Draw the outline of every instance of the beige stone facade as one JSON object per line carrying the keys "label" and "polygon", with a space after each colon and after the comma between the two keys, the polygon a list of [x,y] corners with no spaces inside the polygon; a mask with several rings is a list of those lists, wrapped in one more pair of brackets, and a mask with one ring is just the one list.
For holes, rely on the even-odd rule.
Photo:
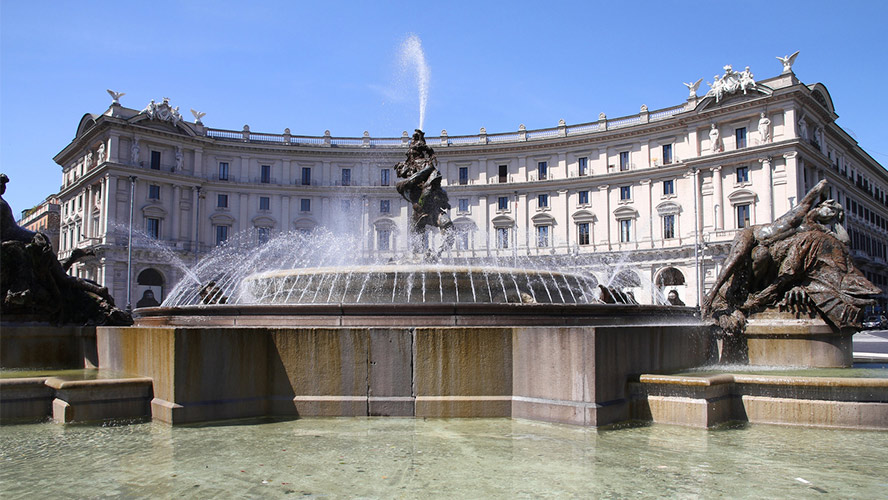
{"label": "beige stone facade", "polygon": [[[427,139],[438,155],[459,236],[450,256],[463,262],[498,257],[587,257],[609,265],[591,270],[601,283],[610,281],[609,271],[635,273],[628,285],[642,304],[662,300],[648,285],[662,292],[675,288],[686,305],[697,305],[700,292],[712,283],[738,227],[769,222],[789,209],[820,179],[829,178],[831,196],[845,206],[855,259],[873,283],[886,287],[888,228],[888,173],[837,124],[832,99],[823,84],[805,85],[790,72],[717,96],[692,97],[676,106],[613,119],[602,116],[595,122],[536,130],[456,136],[445,133]],[[62,168],[60,258],[76,247],[94,247],[97,257],[77,265],[72,272],[107,285],[121,304],[126,304],[128,226],[131,206],[136,235],[133,252],[131,303],[133,307],[149,287],[161,300],[191,264],[238,231],[253,231],[258,241],[284,231],[310,230],[320,226],[365,232],[360,253],[368,258],[406,253],[410,207],[396,194],[394,164],[403,159],[408,138],[345,138],[283,134],[209,128],[198,122],[186,122],[166,99],[141,111],[114,104],[100,115],[85,114],[74,138],[54,159]]]}

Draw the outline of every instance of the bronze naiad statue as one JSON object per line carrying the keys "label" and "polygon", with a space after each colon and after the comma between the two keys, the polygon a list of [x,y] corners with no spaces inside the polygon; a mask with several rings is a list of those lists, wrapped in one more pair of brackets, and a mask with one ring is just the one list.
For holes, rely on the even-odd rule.
{"label": "bronze naiad statue", "polygon": [[427,249],[426,260],[435,260],[447,249],[451,247],[454,240],[453,225],[447,212],[450,206],[446,191],[441,187],[442,175],[437,169],[437,160],[433,149],[427,145],[422,130],[416,129],[410,142],[406,161],[396,164],[395,169],[398,176],[405,179],[395,184],[399,194],[413,206],[412,236],[414,252],[419,254],[422,250],[421,236],[430,227],[438,227],[441,231],[444,240],[436,254]]}
{"label": "bronze naiad statue", "polygon": [[[0,314],[6,321],[35,321],[64,324],[132,325],[133,321],[130,314],[115,307],[114,302],[107,289],[93,282],[68,275],[67,271],[76,260],[93,254],[77,248],[63,265],[57,260],[48,237],[41,233],[28,230],[17,226],[10,205],[0,196],[0,297]],[[0,195],[5,194],[8,177],[0,173]]]}
{"label": "bronze naiad statue", "polygon": [[728,334],[743,333],[748,314],[769,309],[791,311],[798,315],[817,313],[835,328],[859,328],[864,309],[875,302],[869,297],[881,293],[880,289],[867,280],[854,265],[848,250],[849,237],[843,226],[844,212],[841,205],[831,199],[821,201],[827,191],[825,179],[814,187],[795,207],[772,223],[748,227],[738,233],[715,284],[704,299],[702,312]]}

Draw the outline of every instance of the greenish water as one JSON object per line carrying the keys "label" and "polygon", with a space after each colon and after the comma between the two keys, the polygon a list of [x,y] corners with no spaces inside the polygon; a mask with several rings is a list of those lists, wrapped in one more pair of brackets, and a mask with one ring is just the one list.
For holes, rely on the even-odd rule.
{"label": "greenish water", "polygon": [[813,429],[759,425],[706,430],[661,425],[605,430],[503,419],[336,418],[175,427],[151,423],[106,427],[36,424],[0,426],[0,492],[4,499],[43,497],[205,498],[348,497],[375,498],[642,498],[665,497],[696,498],[884,498],[888,489],[888,433]]}
{"label": "greenish water", "polygon": [[741,365],[729,365],[704,367],[670,374],[682,376],[708,376],[727,373],[754,375],[794,376],[805,377],[833,377],[856,378],[888,378],[888,364],[874,363],[857,363],[851,368],[802,368],[768,367]]}

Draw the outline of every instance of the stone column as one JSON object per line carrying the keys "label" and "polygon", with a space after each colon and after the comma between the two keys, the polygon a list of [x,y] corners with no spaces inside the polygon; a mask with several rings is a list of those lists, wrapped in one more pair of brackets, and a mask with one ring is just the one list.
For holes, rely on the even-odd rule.
{"label": "stone column", "polygon": [[515,214],[516,238],[516,250],[519,245],[517,243],[521,241],[521,234],[522,228],[524,233],[524,245],[526,249],[530,249],[530,218],[529,214],[530,208],[528,205],[528,197],[526,193],[519,193],[517,197]]}
{"label": "stone column", "polygon": [[773,203],[773,178],[771,164],[771,158],[767,157],[759,160],[761,162],[764,175],[764,180],[765,184],[761,190],[765,217],[758,223],[768,223],[773,222],[774,218]]}
{"label": "stone column", "polygon": [[107,145],[107,150],[108,162],[119,163],[119,157],[120,139],[119,135],[111,133],[109,137]]}
{"label": "stone column", "polygon": [[201,177],[206,174],[204,174],[203,156],[203,152],[202,148],[195,148],[193,156],[193,172],[196,177]]}
{"label": "stone column", "polygon": [[600,175],[608,173],[607,152],[607,147],[599,147],[597,151],[598,155],[595,163],[597,166],[597,168],[590,164],[589,167],[589,175]]}
{"label": "stone column", "polygon": [[[697,135],[697,130],[696,126],[692,126],[687,129],[687,151],[683,152],[685,157],[700,157],[700,146],[699,141]],[[675,150],[673,153],[674,161],[678,161],[675,158]]]}
{"label": "stone column", "polygon": [[254,181],[250,175],[250,158],[247,156],[240,156],[240,174],[237,178],[233,174],[233,172],[229,172],[229,178],[231,181],[250,182]]}
{"label": "stone column", "polygon": [[724,202],[723,189],[722,166],[714,166],[711,170],[713,178],[715,218],[714,223],[715,230],[720,230],[724,229]]}
{"label": "stone column", "polygon": [[[798,138],[797,121],[798,119],[796,109],[792,108],[787,108],[784,112],[784,139]],[[772,142],[773,140],[773,133],[772,131]]]}
{"label": "stone column", "polygon": [[286,196],[281,196],[281,207],[280,222],[280,226],[279,231],[284,232],[291,230],[290,211],[290,197],[285,195]]}
{"label": "stone column", "polygon": [[170,240],[174,242],[178,241],[180,237],[180,214],[181,210],[180,206],[181,192],[181,187],[178,185],[173,185],[173,192],[171,208],[171,231],[169,237]]}
{"label": "stone column", "polygon": [[99,225],[96,229],[97,237],[100,238],[100,243],[105,243],[106,239],[108,223],[107,219],[109,199],[109,176],[106,174],[100,181],[100,187],[102,195],[101,205],[99,217]]}
{"label": "stone column", "polygon": [[785,162],[785,171],[787,192],[786,196],[791,199],[789,208],[794,207],[805,194],[799,188],[799,180],[803,178],[798,171],[798,154],[794,151],[783,155]]}
{"label": "stone column", "polygon": [[483,231],[485,255],[489,257],[490,255],[490,246],[491,236],[490,232],[491,226],[490,207],[487,196],[481,195],[483,196],[479,196],[479,204],[478,209],[482,218],[483,216],[483,223],[478,225],[479,229]]}
{"label": "stone column", "polygon": [[289,159],[283,159],[282,162],[281,173],[281,177],[280,181],[282,185],[288,185],[293,184],[293,174],[291,170],[291,163]]}
{"label": "stone column", "polygon": [[607,250],[611,250],[612,246],[611,223],[611,212],[608,185],[598,186],[599,193],[598,197],[604,200],[600,199],[598,205],[604,207],[603,216],[598,220],[604,219],[604,231],[605,241],[603,242],[606,246]]}
{"label": "stone column", "polygon": [[[569,253],[570,245],[570,228],[569,205],[568,189],[561,189],[557,191],[558,195],[558,203],[563,209],[564,217],[559,224],[557,216],[553,217],[556,219],[556,227],[553,228],[553,237],[552,246],[555,247],[555,240],[554,233],[559,233],[563,240],[565,247]],[[558,226],[562,226],[559,229]]]}
{"label": "stone column", "polygon": [[[567,168],[566,153],[560,152],[557,156],[557,171],[561,178],[568,178],[569,176],[568,170]],[[554,176],[555,172],[550,173],[550,178],[559,178]]]}
{"label": "stone column", "polygon": [[[638,236],[646,236],[650,248],[653,248],[653,223],[652,214],[653,210],[652,199],[652,179],[642,179],[640,183],[642,189],[639,202],[639,210],[640,225],[643,224],[643,226],[638,228]],[[641,243],[641,237],[638,237],[638,243]]]}
{"label": "stone column", "polygon": [[93,226],[92,221],[93,207],[95,203],[94,197],[96,193],[91,184],[86,186],[83,216],[83,222],[84,234],[86,238],[93,238]]}
{"label": "stone column", "polygon": [[333,186],[332,166],[330,161],[322,161],[321,176],[323,177],[319,180],[319,184],[330,186]]}
{"label": "stone column", "polygon": [[481,156],[478,160],[479,167],[478,165],[479,172],[478,170],[478,183],[482,185],[487,184],[488,174],[488,165],[487,158]]}
{"label": "stone column", "polygon": [[248,210],[249,206],[249,195],[245,194],[239,194],[239,209],[238,226],[240,231],[248,229],[251,227],[250,221],[248,220],[249,214]]}

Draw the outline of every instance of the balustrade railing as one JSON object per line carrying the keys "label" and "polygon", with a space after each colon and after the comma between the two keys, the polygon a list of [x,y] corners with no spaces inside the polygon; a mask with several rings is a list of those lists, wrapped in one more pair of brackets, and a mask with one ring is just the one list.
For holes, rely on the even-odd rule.
{"label": "balustrade railing", "polygon": [[[526,140],[537,140],[558,137],[562,135],[574,135],[591,134],[611,129],[627,127],[652,121],[663,120],[686,111],[686,105],[680,105],[644,113],[582,124],[524,131],[492,134],[480,134],[464,136],[428,137],[429,144],[451,146],[519,142]],[[403,137],[383,138],[356,137],[306,136],[299,135],[259,133],[207,128],[206,133],[207,137],[216,139],[280,144],[285,145],[402,148],[408,144]]]}

